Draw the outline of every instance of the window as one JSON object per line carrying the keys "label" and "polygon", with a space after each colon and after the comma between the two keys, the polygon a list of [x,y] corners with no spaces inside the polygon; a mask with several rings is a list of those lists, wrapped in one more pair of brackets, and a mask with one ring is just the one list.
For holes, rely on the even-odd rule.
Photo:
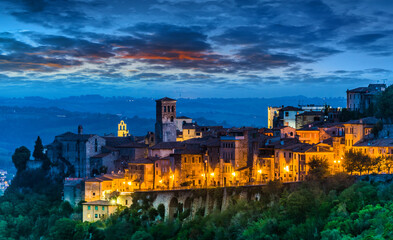
{"label": "window", "polygon": [[102,206],[102,210],[104,211],[105,210],[105,206]]}
{"label": "window", "polygon": [[172,106],[172,112],[176,111],[175,110],[174,106]]}
{"label": "window", "polygon": [[194,163],[194,157],[192,157],[192,163]]}
{"label": "window", "polygon": [[166,112],[166,106],[164,106],[164,112]]}
{"label": "window", "polygon": [[93,196],[95,196],[95,192],[93,192]]}
{"label": "window", "polygon": [[95,206],[95,210],[98,210],[98,206]]}
{"label": "window", "polygon": [[128,200],[125,200],[125,205],[128,205]]}
{"label": "window", "polygon": [[187,163],[187,157],[184,157],[184,162]]}
{"label": "window", "polygon": [[99,151],[98,150],[98,142],[96,138],[95,140],[95,152]]}
{"label": "window", "polygon": [[156,167],[158,167],[158,163],[156,163]]}
{"label": "window", "polygon": [[173,122],[174,122],[174,118],[175,117],[171,116],[170,121]]}
{"label": "window", "polygon": [[289,112],[285,112],[285,117],[288,117],[289,116]]}
{"label": "window", "polygon": [[88,210],[91,210],[91,206],[88,206]]}
{"label": "window", "polygon": [[95,214],[95,218],[98,218],[98,214]]}

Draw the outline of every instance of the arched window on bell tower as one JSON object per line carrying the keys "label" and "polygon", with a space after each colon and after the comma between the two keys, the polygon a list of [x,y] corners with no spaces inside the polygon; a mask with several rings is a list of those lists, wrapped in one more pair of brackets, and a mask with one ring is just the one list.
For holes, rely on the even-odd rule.
{"label": "arched window on bell tower", "polygon": [[127,123],[126,125],[122,119],[118,125],[118,132],[117,136],[120,137],[124,137],[129,136],[129,131],[127,129]]}

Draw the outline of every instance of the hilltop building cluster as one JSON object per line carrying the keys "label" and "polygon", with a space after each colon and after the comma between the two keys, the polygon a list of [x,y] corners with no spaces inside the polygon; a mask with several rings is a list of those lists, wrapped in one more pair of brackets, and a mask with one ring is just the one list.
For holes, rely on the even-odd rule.
{"label": "hilltop building cluster", "polygon": [[[379,120],[372,117],[346,122],[338,121],[342,109],[311,105],[295,107],[268,107],[268,128],[243,127],[239,128],[225,128],[221,126],[200,126],[189,117],[176,117],[176,99],[163,98],[156,101],[156,117],[155,132],[149,132],[143,137],[130,136],[125,121],[119,123],[117,136],[101,136],[93,134],[84,134],[80,125],[77,133],[68,132],[55,137],[55,141],[47,146],[47,154],[53,163],[61,164],[70,177],[65,179],[64,198],[72,203],[84,202],[83,221],[93,221],[110,214],[117,204],[128,206],[132,204],[132,192],[150,190],[167,190],[185,188],[200,188],[262,184],[272,180],[280,180],[284,182],[304,181],[309,170],[308,162],[315,157],[327,159],[329,166],[329,172],[335,173],[344,171],[342,158],[347,150],[354,149],[375,157],[393,153],[393,138],[389,135],[393,128],[390,124],[384,125],[377,139],[372,130]],[[376,91],[382,91],[387,87],[370,84],[369,88],[374,90],[363,95],[355,95],[356,89],[346,91],[349,98],[347,108],[362,109],[351,100],[359,98],[371,103]]]}

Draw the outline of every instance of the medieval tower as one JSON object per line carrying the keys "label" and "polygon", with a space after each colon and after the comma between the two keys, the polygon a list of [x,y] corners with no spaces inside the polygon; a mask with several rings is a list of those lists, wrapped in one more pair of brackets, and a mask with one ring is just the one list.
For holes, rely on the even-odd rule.
{"label": "medieval tower", "polygon": [[156,101],[156,122],[155,126],[156,144],[162,142],[175,142],[176,140],[176,100],[166,97]]}

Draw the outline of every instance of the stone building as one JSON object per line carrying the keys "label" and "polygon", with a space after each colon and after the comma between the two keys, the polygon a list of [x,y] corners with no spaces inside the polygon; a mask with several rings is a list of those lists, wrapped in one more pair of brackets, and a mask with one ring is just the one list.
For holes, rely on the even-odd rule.
{"label": "stone building", "polygon": [[278,126],[288,126],[294,128],[296,128],[296,115],[303,113],[305,111],[300,108],[295,107],[291,106],[286,106],[288,107],[284,107],[279,110],[278,121]]}
{"label": "stone building", "polygon": [[165,142],[176,142],[176,100],[166,97],[156,101],[156,116],[155,133],[155,137],[156,143]]}
{"label": "stone building", "polygon": [[368,87],[359,87],[354,89],[348,90],[347,91],[347,109],[353,111],[358,111],[362,113],[364,113],[376,100],[376,96],[380,93],[386,90],[386,84],[369,84]]}
{"label": "stone building", "polygon": [[299,129],[307,126],[308,124],[324,120],[324,112],[320,111],[309,111],[301,113],[300,113],[296,115],[296,129]]}
{"label": "stone building", "polygon": [[104,219],[108,217],[114,213],[118,207],[118,205],[116,202],[110,201],[101,200],[97,200],[97,201],[82,203],[83,213],[82,221],[93,222]]}
{"label": "stone building", "polygon": [[378,121],[379,120],[373,117],[368,117],[361,119],[357,120],[353,120],[343,123],[343,124],[345,128],[345,144],[347,149],[351,148],[353,145],[362,140],[374,137],[371,132],[373,127]]}
{"label": "stone building", "polygon": [[57,163],[66,165],[67,170],[70,174],[70,177],[76,177],[81,178],[90,177],[91,173],[90,162],[90,158],[98,154],[102,153],[102,147],[106,145],[106,140],[102,137],[92,134],[83,134],[81,126],[78,129],[78,134],[67,132],[63,134],[56,136],[54,142],[46,146],[47,150],[47,155],[52,163]]}
{"label": "stone building", "polygon": [[182,132],[183,130],[183,126],[186,124],[191,124],[192,122],[192,118],[191,118],[184,116],[179,116],[181,117],[176,117],[175,124],[176,122],[176,130]]}
{"label": "stone building", "polygon": [[269,106],[268,109],[268,129],[272,129],[273,127],[278,125],[276,121],[277,121],[279,114],[279,110],[283,107],[273,107]]}

